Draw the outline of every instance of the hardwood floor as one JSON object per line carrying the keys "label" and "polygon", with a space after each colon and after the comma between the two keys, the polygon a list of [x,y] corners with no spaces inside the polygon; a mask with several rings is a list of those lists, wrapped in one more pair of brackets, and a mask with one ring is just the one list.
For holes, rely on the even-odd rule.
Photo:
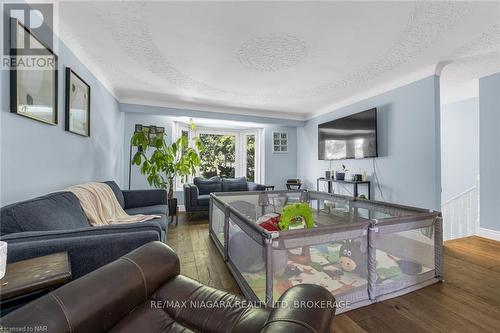
{"label": "hardwood floor", "polygon": [[[478,237],[469,237],[445,242],[444,253],[444,266],[445,282],[436,284],[400,297],[351,311],[336,317],[333,324],[333,331],[338,333],[345,332],[355,333],[360,332],[500,332],[500,243]],[[214,245],[208,235],[208,216],[199,215],[188,222],[185,215],[181,214],[178,227],[170,226],[167,243],[175,249],[181,261],[181,273],[214,287],[240,294],[239,289]]]}
{"label": "hardwood floor", "polygon": [[195,215],[189,222],[186,215],[181,213],[179,217],[179,223],[177,227],[170,225],[167,237],[167,244],[175,250],[179,257],[181,265],[181,274],[188,276],[212,287],[240,294],[240,290],[224,262],[218,250],[213,243],[208,234],[208,215]]}

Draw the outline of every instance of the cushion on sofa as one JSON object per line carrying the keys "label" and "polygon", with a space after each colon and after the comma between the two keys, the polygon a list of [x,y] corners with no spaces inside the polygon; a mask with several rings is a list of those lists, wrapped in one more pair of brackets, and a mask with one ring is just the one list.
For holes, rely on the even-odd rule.
{"label": "cushion on sofa", "polygon": [[117,199],[121,207],[124,208],[125,206],[125,202],[123,194],[121,190],[115,181],[106,181],[104,183],[111,187],[111,188]]}
{"label": "cushion on sofa", "polygon": [[240,177],[236,178],[226,178],[222,179],[222,191],[224,192],[243,191],[247,191],[248,187],[247,182],[245,177]]}
{"label": "cushion on sofa", "polygon": [[198,205],[200,206],[204,206],[208,207],[209,205],[210,200],[210,196],[209,194],[205,194],[203,195],[199,195],[198,198]]}
{"label": "cushion on sofa", "polygon": [[166,205],[150,205],[152,206],[147,206],[131,208],[125,210],[127,214],[132,215],[140,214],[151,215],[165,214],[165,216],[168,212],[168,206]]}
{"label": "cushion on sofa", "polygon": [[43,196],[6,206],[1,209],[1,234],[3,235],[17,232],[63,230],[89,227],[90,225],[84,213],[76,196],[70,192],[56,192]]}
{"label": "cushion on sofa", "polygon": [[158,219],[154,219],[149,221],[153,221],[159,223],[163,231],[166,231],[168,228],[168,216],[164,214],[155,214],[160,216],[160,218]]}
{"label": "cushion on sofa", "polygon": [[138,207],[127,209],[126,208],[125,212],[130,215],[142,214],[149,215],[158,215],[162,218],[156,219],[150,220],[156,222],[160,224],[160,225],[163,230],[167,230],[168,226],[167,216],[168,214],[168,205],[153,205],[151,206]]}
{"label": "cushion on sofa", "polygon": [[[131,215],[142,214],[153,215],[157,215],[161,217],[158,219],[153,219],[147,222],[155,222],[159,224],[163,231],[167,230],[168,226],[168,221],[167,214],[165,213],[153,212],[155,213],[146,213],[137,211],[135,212],[131,212],[131,210],[135,210],[135,208],[131,209],[126,210],[127,214]],[[139,222],[137,223],[141,223],[143,222]],[[139,208],[136,209],[139,210]]]}
{"label": "cushion on sofa", "polygon": [[204,195],[209,194],[215,192],[221,192],[222,190],[222,185],[221,178],[217,176],[214,176],[209,179],[205,179],[200,177],[195,177],[193,181],[194,183],[198,188],[199,193],[200,195]]}

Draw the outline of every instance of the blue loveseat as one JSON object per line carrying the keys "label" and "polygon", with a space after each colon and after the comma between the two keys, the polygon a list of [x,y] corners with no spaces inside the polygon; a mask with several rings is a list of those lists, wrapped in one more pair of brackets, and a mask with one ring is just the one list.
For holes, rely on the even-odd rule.
{"label": "blue loveseat", "polygon": [[77,278],[94,270],[114,260],[140,246],[151,241],[165,241],[168,228],[167,217],[167,195],[165,190],[144,190],[122,191],[115,182],[109,180],[107,184],[111,187],[121,206],[130,214],[149,214],[160,215],[162,218],[144,222],[94,227],[90,226],[77,198],[73,193],[65,191],[48,194],[44,196],[6,206],[0,209],[0,228],[1,240],[8,243],[8,263],[67,250],[71,263],[73,278]]}
{"label": "blue loveseat", "polygon": [[184,203],[186,211],[189,214],[195,212],[205,212],[209,210],[210,193],[223,192],[259,191],[263,191],[267,188],[264,185],[248,182],[245,177],[233,178],[221,178],[217,176],[207,179],[199,177],[195,177],[192,183],[188,183],[183,185],[184,195]]}

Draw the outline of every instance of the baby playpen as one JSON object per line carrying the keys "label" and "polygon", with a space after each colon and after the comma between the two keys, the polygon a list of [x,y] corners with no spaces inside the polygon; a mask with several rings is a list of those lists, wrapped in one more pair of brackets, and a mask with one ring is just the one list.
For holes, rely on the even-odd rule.
{"label": "baby playpen", "polygon": [[[292,191],[240,192],[216,193],[211,195],[210,208],[210,235],[220,252],[241,289],[248,299],[273,305],[284,291],[296,284],[305,283],[319,284],[330,290],[337,300],[339,313],[389,298],[395,297],[429,285],[442,279],[442,220],[440,212],[313,191],[297,190]],[[264,214],[281,213],[286,204],[306,201],[312,209],[314,218],[314,228],[271,232],[260,227],[257,221]]]}

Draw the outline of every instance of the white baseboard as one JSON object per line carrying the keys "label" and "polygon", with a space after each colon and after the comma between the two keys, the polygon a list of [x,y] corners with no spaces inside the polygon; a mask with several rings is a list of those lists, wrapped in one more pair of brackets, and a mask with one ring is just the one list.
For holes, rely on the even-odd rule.
{"label": "white baseboard", "polygon": [[479,228],[477,235],[478,236],[486,238],[493,240],[500,241],[500,231],[493,230],[484,228]]}

